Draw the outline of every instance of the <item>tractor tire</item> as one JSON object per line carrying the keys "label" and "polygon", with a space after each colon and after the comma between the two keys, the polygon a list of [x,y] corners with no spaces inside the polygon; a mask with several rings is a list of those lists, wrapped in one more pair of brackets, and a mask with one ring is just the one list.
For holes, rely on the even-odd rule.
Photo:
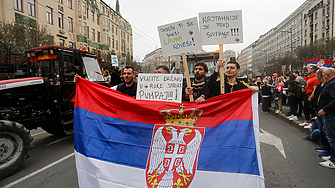
{"label": "tractor tire", "polygon": [[10,121],[0,120],[0,180],[14,173],[17,169],[21,165],[29,158],[30,152],[32,148],[32,138],[29,130],[25,128],[22,124]]}

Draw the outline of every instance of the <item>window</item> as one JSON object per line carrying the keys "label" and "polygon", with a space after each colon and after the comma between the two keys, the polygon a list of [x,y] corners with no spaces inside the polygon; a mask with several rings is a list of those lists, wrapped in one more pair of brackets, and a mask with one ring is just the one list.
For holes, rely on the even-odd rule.
{"label": "window", "polygon": [[102,7],[103,13],[105,13],[105,7]]}
{"label": "window", "polygon": [[110,39],[109,34],[106,34],[106,40],[108,47],[109,45],[109,41]]}
{"label": "window", "polygon": [[46,9],[47,19],[47,23],[52,24],[52,8],[51,8],[47,6]]}
{"label": "window", "polygon": [[68,0],[68,8],[72,9],[72,0]]}
{"label": "window", "polygon": [[315,19],[319,18],[318,17],[318,12],[315,12]]}
{"label": "window", "polygon": [[114,49],[115,48],[114,43],[114,39],[112,39],[112,48]]}
{"label": "window", "polygon": [[100,17],[97,13],[97,24],[100,25],[99,19],[100,21]]}
{"label": "window", "polygon": [[307,45],[307,38],[305,41],[305,45]]}
{"label": "window", "polygon": [[118,42],[117,39],[115,43],[117,44],[115,44],[116,46],[116,50],[118,50]]}
{"label": "window", "polygon": [[318,40],[318,35],[316,33],[315,37],[315,41]]}
{"label": "window", "polygon": [[22,13],[22,0],[14,0],[14,9],[18,11],[21,11]]}
{"label": "window", "polygon": [[115,29],[115,34],[118,35],[118,30],[116,26]]}
{"label": "window", "polygon": [[307,29],[305,29],[305,36],[307,36]]}
{"label": "window", "polygon": [[112,25],[112,29],[111,30],[113,34],[114,32],[114,25]]}
{"label": "window", "polygon": [[58,13],[58,14],[59,28],[63,28],[63,14],[62,13]]}
{"label": "window", "polygon": [[82,2],[83,9],[81,10],[83,10],[83,14],[86,14],[86,3],[84,2]]}
{"label": "window", "polygon": [[106,41],[105,34],[106,33],[103,33],[103,43],[104,45]]}
{"label": "window", "polygon": [[318,23],[316,23],[315,26],[315,31],[319,30],[318,29]]}
{"label": "window", "polygon": [[62,4],[62,0],[57,0],[59,1],[57,2]]}
{"label": "window", "polygon": [[28,0],[28,14],[31,16],[35,17],[35,0]]}
{"label": "window", "polygon": [[91,21],[94,22],[94,13],[95,12],[91,11]]}
{"label": "window", "polygon": [[79,0],[78,3],[78,12],[81,12],[81,5]]}
{"label": "window", "polygon": [[69,42],[69,47],[72,48],[73,48],[73,42]]}
{"label": "window", "polygon": [[129,35],[127,35],[127,41],[129,44]]}
{"label": "window", "polygon": [[68,29],[71,33],[73,30],[73,19],[70,17],[68,17]]}
{"label": "window", "polygon": [[100,43],[100,33],[101,32],[97,31],[97,42]]}
{"label": "window", "polygon": [[66,42],[62,39],[60,39],[59,42],[59,46],[64,46],[64,42]]}
{"label": "window", "polygon": [[95,31],[92,27],[91,32],[92,39],[94,42],[95,38]]}
{"label": "window", "polygon": [[305,19],[305,25],[307,25],[308,21],[309,20]]}
{"label": "window", "polygon": [[89,38],[89,32],[90,34],[89,26],[87,26],[87,38]]}
{"label": "window", "polygon": [[87,31],[86,24],[87,23],[83,22],[83,32],[86,37],[87,35]]}
{"label": "window", "polygon": [[79,34],[82,34],[81,23],[81,21],[79,21]]}
{"label": "window", "polygon": [[322,21],[322,28],[326,27],[325,26],[325,21]]}
{"label": "window", "polygon": [[103,26],[105,26],[105,18],[103,16]]}

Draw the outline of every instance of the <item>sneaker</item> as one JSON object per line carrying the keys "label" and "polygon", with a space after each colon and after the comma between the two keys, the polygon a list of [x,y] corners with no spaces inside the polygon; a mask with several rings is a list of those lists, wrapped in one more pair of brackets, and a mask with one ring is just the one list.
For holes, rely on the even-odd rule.
{"label": "sneaker", "polygon": [[312,124],[310,123],[307,125],[303,127],[306,129],[311,129],[312,128]]}
{"label": "sneaker", "polygon": [[291,115],[287,117],[288,119],[294,116],[295,115]]}
{"label": "sneaker", "polygon": [[316,150],[314,151],[322,153],[326,151],[324,147],[319,147],[314,149]]}
{"label": "sneaker", "polygon": [[318,163],[320,164],[318,165],[320,165],[327,168],[335,169],[335,163],[329,160],[327,161]]}
{"label": "sneaker", "polygon": [[278,109],[276,112],[277,114],[281,113]]}
{"label": "sneaker", "polygon": [[303,123],[299,124],[299,126],[307,126],[309,123],[308,124],[305,120]]}
{"label": "sneaker", "polygon": [[322,158],[324,156],[330,156],[330,153],[326,151],[322,152],[324,153],[319,154],[319,157]]}
{"label": "sneaker", "polygon": [[291,121],[297,121],[298,120],[297,116],[294,116],[288,119]]}
{"label": "sneaker", "polygon": [[321,159],[326,161],[329,160],[330,160],[331,156],[322,156]]}

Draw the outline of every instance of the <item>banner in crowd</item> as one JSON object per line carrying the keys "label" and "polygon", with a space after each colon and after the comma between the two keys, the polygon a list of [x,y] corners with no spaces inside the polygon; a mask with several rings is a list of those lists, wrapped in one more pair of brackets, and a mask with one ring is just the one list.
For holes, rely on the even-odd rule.
{"label": "banner in crowd", "polygon": [[153,74],[139,73],[138,76],[136,99],[147,100],[176,102],[181,103],[182,99],[183,76],[182,74]]}
{"label": "banner in crowd", "polygon": [[160,26],[158,26],[158,31],[162,48],[164,58],[165,57],[175,55],[179,55],[183,53],[200,50],[202,50],[201,40],[196,17],[176,22]]}
{"label": "banner in crowd", "polygon": [[247,187],[264,188],[264,178],[260,153],[259,126],[257,93],[253,94],[250,89],[241,90],[212,98],[207,100],[202,104],[198,104],[187,102],[180,103],[155,101],[137,100],[119,92],[86,80],[80,77],[76,87],[74,117],[74,145],[77,171],[80,188],[104,187],[178,187],[182,188],[191,187],[226,187],[243,188]]}
{"label": "banner in crowd", "polygon": [[113,66],[119,66],[118,63],[118,57],[115,55],[111,55],[112,65]]}
{"label": "banner in crowd", "polygon": [[229,44],[243,43],[243,39],[242,16],[242,10],[237,10],[235,11],[231,11],[211,12],[199,13],[199,24],[201,36],[202,44],[205,45]]}
{"label": "banner in crowd", "polygon": [[309,66],[313,65],[318,67],[321,68],[328,68],[332,65],[334,61],[329,60],[325,59],[321,59],[317,58],[318,59],[314,59],[306,61],[306,65]]}
{"label": "banner in crowd", "polygon": [[120,58],[119,66],[119,70],[121,70],[125,68],[126,66],[126,57],[121,57],[123,58]]}

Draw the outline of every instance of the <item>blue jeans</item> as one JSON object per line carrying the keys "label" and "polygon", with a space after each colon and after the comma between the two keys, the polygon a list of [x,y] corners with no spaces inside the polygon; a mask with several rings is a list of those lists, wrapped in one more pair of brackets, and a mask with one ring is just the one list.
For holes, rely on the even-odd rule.
{"label": "blue jeans", "polygon": [[314,121],[312,124],[312,128],[311,132],[310,137],[312,140],[317,140],[321,137],[321,133],[319,129],[318,120]]}
{"label": "blue jeans", "polygon": [[330,153],[330,146],[326,136],[326,125],[323,120],[323,117],[321,117],[317,116],[318,122],[318,126],[320,131],[321,141],[322,144],[326,151]]}
{"label": "blue jeans", "polygon": [[333,162],[335,162],[335,115],[329,114],[328,116],[326,113],[326,115],[322,117],[322,120],[325,127],[326,127],[326,131],[325,131],[327,139],[330,145],[330,149],[331,159],[329,159]]}

